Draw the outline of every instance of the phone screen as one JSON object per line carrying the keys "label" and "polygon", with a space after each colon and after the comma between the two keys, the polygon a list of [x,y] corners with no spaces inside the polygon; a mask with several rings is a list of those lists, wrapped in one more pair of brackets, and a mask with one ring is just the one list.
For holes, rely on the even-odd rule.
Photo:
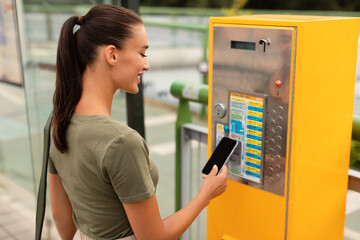
{"label": "phone screen", "polygon": [[232,153],[236,147],[238,142],[236,140],[228,138],[229,137],[223,137],[219,143],[216,147],[210,158],[204,167],[202,171],[203,174],[209,174],[216,163],[217,166],[220,173],[220,170],[229,158]]}

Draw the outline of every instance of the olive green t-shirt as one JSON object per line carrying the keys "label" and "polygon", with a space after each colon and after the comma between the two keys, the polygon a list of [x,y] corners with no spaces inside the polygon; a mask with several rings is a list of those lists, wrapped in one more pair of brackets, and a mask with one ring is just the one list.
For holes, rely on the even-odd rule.
{"label": "olive green t-shirt", "polygon": [[121,238],[133,234],[132,229],[125,213],[122,203],[134,203],[150,198],[154,194],[158,179],[158,171],[156,166],[149,158],[149,151],[143,138],[134,130],[110,117],[97,115],[89,116],[74,113],[66,133],[66,138],[69,150],[63,154],[58,151],[52,141],[50,151],[49,172],[59,174],[73,208],[73,215],[74,221],[80,231],[92,238],[102,240]]}

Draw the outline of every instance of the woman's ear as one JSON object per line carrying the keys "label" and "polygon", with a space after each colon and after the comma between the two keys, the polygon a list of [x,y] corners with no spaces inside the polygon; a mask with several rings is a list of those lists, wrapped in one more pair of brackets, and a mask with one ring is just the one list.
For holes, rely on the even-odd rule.
{"label": "woman's ear", "polygon": [[118,52],[117,48],[113,45],[108,45],[107,47],[106,45],[105,52],[105,56],[107,63],[111,65],[112,66],[113,66],[117,63],[118,57]]}

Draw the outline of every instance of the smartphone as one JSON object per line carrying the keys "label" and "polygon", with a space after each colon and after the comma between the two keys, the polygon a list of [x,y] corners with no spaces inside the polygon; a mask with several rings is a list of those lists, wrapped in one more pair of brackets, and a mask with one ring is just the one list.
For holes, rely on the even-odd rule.
{"label": "smartphone", "polygon": [[218,169],[218,174],[223,166],[227,162],[234,151],[238,143],[238,141],[224,136],[216,147],[210,158],[202,170],[202,173],[206,175],[210,173],[214,165],[217,165]]}

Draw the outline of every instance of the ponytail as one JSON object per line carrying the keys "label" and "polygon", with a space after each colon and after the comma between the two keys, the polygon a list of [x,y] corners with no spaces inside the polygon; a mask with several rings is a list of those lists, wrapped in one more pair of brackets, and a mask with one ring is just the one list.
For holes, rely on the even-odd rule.
{"label": "ponytail", "polygon": [[56,87],[53,99],[54,108],[53,113],[54,120],[53,121],[53,138],[55,146],[60,152],[64,153],[68,148],[66,140],[66,130],[70,122],[71,118],[76,106],[80,99],[82,90],[80,66],[77,55],[76,37],[73,33],[73,30],[78,21],[78,17],[74,16],[68,19],[63,25],[60,35],[58,45],[56,67]]}
{"label": "ponytail", "polygon": [[[90,65],[95,60],[97,52],[96,51],[99,46],[113,45],[121,50],[126,40],[132,37],[132,29],[134,25],[143,24],[139,16],[134,12],[120,6],[107,4],[103,5],[98,5],[94,7],[84,16],[77,17],[77,16],[70,17],[63,25],[60,35],[58,44],[56,68],[56,88],[54,93],[53,102],[54,106],[53,111],[53,138],[56,148],[63,153],[69,149],[66,140],[66,131],[70,123],[71,118],[77,105],[80,100],[82,92],[82,76],[86,66]],[[74,25],[80,25],[80,27],[74,34]]]}

